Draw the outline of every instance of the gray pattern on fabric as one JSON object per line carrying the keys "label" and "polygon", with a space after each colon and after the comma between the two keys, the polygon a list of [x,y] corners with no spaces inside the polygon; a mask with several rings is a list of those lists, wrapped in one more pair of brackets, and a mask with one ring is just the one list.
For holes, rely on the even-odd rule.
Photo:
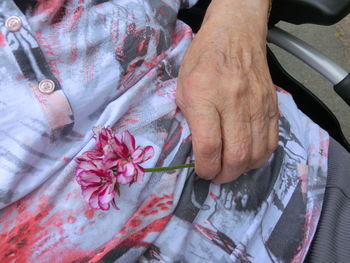
{"label": "gray pattern on fabric", "polygon": [[[280,137],[279,146],[267,164],[260,168],[243,175],[235,181],[224,185],[215,185],[196,177],[192,170],[188,177],[180,200],[174,214],[177,218],[172,218],[166,228],[151,248],[144,255],[148,260],[158,258],[162,262],[292,262],[300,250],[305,237],[305,229],[307,225],[307,201],[302,190],[302,183],[298,174],[298,165],[306,161],[304,157],[297,154],[289,146],[294,143],[302,147],[300,142],[292,131],[290,125],[283,116],[280,121]],[[170,240],[173,234],[185,236],[181,245],[182,254],[177,254],[166,240]],[[323,194],[315,196],[315,202],[322,202]],[[321,173],[318,178],[324,183],[325,176]]]}
{"label": "gray pattern on fabric", "polygon": [[[192,169],[146,174],[143,183],[120,187],[121,195],[115,197],[119,210],[104,211],[91,209],[83,199],[80,187],[74,177],[77,156],[95,147],[92,130],[94,126],[108,126],[119,133],[127,129],[135,136],[138,145],[154,147],[155,157],[144,163],[144,168],[182,164],[193,160],[191,134],[186,120],[175,104],[176,79],[183,56],[193,37],[191,29],[176,18],[179,8],[195,4],[196,0],[117,0],[113,1],[73,0],[38,1],[27,7],[24,15],[11,0],[0,1],[0,114],[0,202],[0,262],[50,262],[57,259],[65,262],[301,262],[306,254],[318,223],[322,204],[327,172],[328,135],[298,110],[290,95],[276,86],[281,117],[280,126],[279,147],[265,166],[243,175],[238,180],[220,186],[197,178]],[[8,16],[18,16],[24,25],[16,32],[10,32],[4,24]],[[39,88],[41,80],[52,80],[55,84],[55,91],[44,95]]]}

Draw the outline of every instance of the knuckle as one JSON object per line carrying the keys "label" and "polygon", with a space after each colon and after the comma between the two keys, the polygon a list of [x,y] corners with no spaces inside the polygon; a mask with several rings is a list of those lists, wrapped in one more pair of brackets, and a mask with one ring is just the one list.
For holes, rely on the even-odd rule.
{"label": "knuckle", "polygon": [[196,166],[195,171],[196,169],[196,174],[200,177],[204,179],[212,179],[220,172],[221,168],[220,162],[218,162],[215,160],[211,161],[213,162],[196,162]]}
{"label": "knuckle", "polygon": [[218,144],[216,140],[211,140],[204,143],[196,144],[200,147],[195,147],[196,167],[196,172],[198,176],[204,179],[211,179],[220,172],[221,166],[221,149],[220,140]]}
{"label": "knuckle", "polygon": [[260,154],[253,157],[251,161],[251,167],[252,169],[256,169],[262,167],[269,159],[271,155],[271,152],[268,151],[267,148],[265,150],[259,153]]}
{"label": "knuckle", "polygon": [[268,149],[267,151],[267,147],[266,149],[262,149],[258,151],[255,152],[252,156],[251,163],[259,163],[268,158],[269,154]]}
{"label": "knuckle", "polygon": [[230,167],[235,167],[246,166],[250,159],[250,155],[248,149],[241,147],[227,151],[227,153],[228,154],[224,155],[224,163]]}
{"label": "knuckle", "polygon": [[262,159],[252,164],[251,170],[252,169],[257,169],[262,167],[268,160],[268,158],[263,158],[265,159]]}
{"label": "knuckle", "polygon": [[216,156],[217,156],[219,152],[221,147],[220,145],[220,141],[218,140],[208,138],[201,141],[200,139],[197,144],[197,151],[201,158],[204,159],[211,159]]}

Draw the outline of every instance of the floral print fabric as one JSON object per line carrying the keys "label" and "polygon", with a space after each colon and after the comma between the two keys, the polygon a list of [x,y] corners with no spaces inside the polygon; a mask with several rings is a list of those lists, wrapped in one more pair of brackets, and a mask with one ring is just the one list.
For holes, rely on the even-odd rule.
{"label": "floral print fabric", "polygon": [[[327,174],[328,135],[297,109],[290,95],[278,88],[279,107],[281,112],[279,146],[265,166],[243,175],[236,181],[221,186],[197,178],[192,168],[168,172],[145,174],[142,183],[122,187],[123,194],[118,200],[119,210],[95,211],[86,204],[74,176],[77,164],[73,159],[96,146],[91,129],[96,126],[108,126],[120,134],[127,129],[135,136],[139,145],[151,145],[155,150],[153,158],[143,163],[144,168],[183,164],[193,159],[191,148],[191,135],[185,119],[175,104],[176,79],[182,58],[193,37],[189,27],[176,19],[179,8],[193,5],[195,1],[165,0],[71,0],[37,1],[23,14],[12,0],[0,1],[0,258],[0,262],[265,262],[301,262],[306,255],[320,216]],[[16,32],[9,32],[4,23],[9,16],[19,16],[23,26]],[[52,94],[40,93],[39,82],[48,78],[56,84]]]}

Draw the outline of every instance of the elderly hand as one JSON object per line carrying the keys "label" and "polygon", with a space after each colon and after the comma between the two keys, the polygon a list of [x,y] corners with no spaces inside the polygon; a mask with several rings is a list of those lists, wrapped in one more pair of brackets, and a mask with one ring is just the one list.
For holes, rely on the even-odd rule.
{"label": "elderly hand", "polygon": [[194,152],[196,163],[196,172],[199,177],[212,180],[217,183],[223,183],[231,181],[237,178],[243,173],[263,165],[277,146],[278,136],[278,112],[276,95],[267,64],[266,57],[267,14],[268,0],[212,0],[201,28],[187,51],[180,69],[176,101],[188,122],[192,133]]}

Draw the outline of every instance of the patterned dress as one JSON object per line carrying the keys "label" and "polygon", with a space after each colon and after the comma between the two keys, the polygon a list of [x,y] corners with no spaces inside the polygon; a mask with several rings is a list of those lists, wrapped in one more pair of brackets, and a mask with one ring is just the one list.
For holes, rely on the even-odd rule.
{"label": "patterned dress", "polygon": [[143,183],[120,187],[121,196],[117,197],[119,210],[111,209],[107,211],[93,210],[84,202],[80,188],[74,177],[75,157],[95,146],[92,129],[95,125],[109,126],[119,133],[126,129],[135,136],[138,145],[153,145],[156,155],[144,164],[145,168],[183,164],[192,159],[191,136],[188,125],[175,103],[176,78],[182,58],[193,37],[191,29],[177,18],[178,9],[192,6],[196,0],[38,0],[23,13],[12,0],[1,0],[0,8],[0,262],[233,262],[301,262],[307,253],[319,219],[325,190],[329,136],[298,109],[289,94],[277,88],[280,112],[279,131],[279,146],[264,167],[242,175],[238,180],[221,185],[199,179],[191,169],[146,174]]}

